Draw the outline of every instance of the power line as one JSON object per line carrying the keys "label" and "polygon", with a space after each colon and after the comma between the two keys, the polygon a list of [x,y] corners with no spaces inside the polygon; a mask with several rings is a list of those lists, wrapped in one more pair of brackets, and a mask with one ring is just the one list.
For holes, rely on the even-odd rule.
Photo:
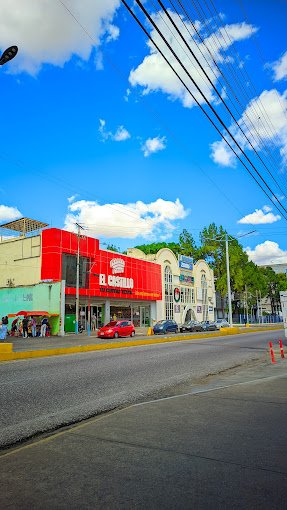
{"label": "power line", "polygon": [[[134,18],[162,56],[168,65],[169,65],[180,81],[196,103],[207,117],[214,127],[222,137],[235,155],[241,162],[251,176],[257,183],[267,197],[271,201],[286,220],[287,218],[285,215],[279,208],[280,206],[286,214],[287,211],[280,201],[275,195],[265,180],[260,174],[244,151],[240,146],[230,131],[215,110],[188,71],[184,65],[176,54],[167,40],[157,26],[145,8],[139,0],[135,0],[149,21],[156,30],[168,48],[202,96],[217,119],[229,135],[232,140],[244,156],[271,193],[271,198],[237,153],[217,126],[193,94],[165,55],[145,28],[139,19],[129,6],[125,0],[121,0]],[[274,197],[278,204],[278,205],[274,203]]]}
{"label": "power line", "polygon": [[268,172],[270,176],[275,183],[279,189],[283,194],[285,193],[277,181],[275,177],[274,177],[256,149],[251,142],[239,124],[237,120],[218,90],[211,80],[197,57],[183,35],[175,23],[165,7],[161,0],[157,0],[159,4],[168,18],[171,23],[181,38],[198,65],[220,100],[221,100],[223,104],[241,132],[257,156]]}
{"label": "power line", "polygon": [[[235,100],[235,101],[239,103],[242,109],[244,109],[225,74],[218,65],[215,58],[209,48],[193,21],[181,0],[177,0],[181,7],[185,16],[188,20],[199,39],[200,39],[201,43],[207,51],[210,56],[215,67],[223,78]],[[248,127],[243,115],[241,120],[243,124],[249,132],[249,134],[264,152],[267,158],[266,152],[268,152],[271,159],[270,162],[277,172],[277,164],[274,157],[267,144],[265,145],[256,127],[246,111],[245,110],[245,115],[252,127],[254,132]],[[190,31],[182,16],[180,15],[178,10],[173,1],[174,0],[168,0],[177,14],[179,19],[193,40],[201,54],[201,55],[209,67],[215,78],[219,83],[223,90],[225,90],[219,78],[215,73],[213,68],[201,49],[194,36]],[[238,115],[241,115],[238,110],[234,102],[230,97],[225,89],[226,94],[233,107]],[[286,186],[286,184],[279,174],[281,185]],[[257,141],[254,133],[255,132],[257,136]],[[246,137],[245,133],[242,134]],[[242,131],[241,126],[240,129]]]}
{"label": "power line", "polygon": [[[243,215],[243,213],[234,203],[229,196],[225,194],[223,190],[218,186],[217,182],[212,179],[209,174],[205,172],[203,168],[197,163],[193,163],[201,172],[212,184],[230,204],[237,212]],[[150,111],[152,115],[158,117],[160,121],[168,131],[172,137],[179,146],[185,153],[186,149],[186,145],[182,145],[182,141],[178,139],[174,132],[173,132],[169,126],[165,124],[163,120],[158,111],[153,108],[148,106],[145,104],[146,109]],[[68,13],[72,16],[74,20],[83,30],[88,37],[96,44],[96,42],[87,30],[83,26],[72,12],[64,3],[62,0],[59,0]],[[121,77],[125,82],[125,76],[118,66],[114,64],[114,62],[109,58],[107,58],[110,64],[113,68]]]}
{"label": "power line", "polygon": [[[209,0],[209,2],[212,7],[215,14],[215,18],[216,25],[218,20],[221,27],[221,31],[225,32],[226,36],[229,40],[229,42],[232,42],[229,34],[222,22],[222,21],[213,1],[214,0]],[[261,105],[261,111],[265,118],[265,122],[269,122],[270,134],[272,135],[273,130],[273,137],[278,138],[277,132],[272,124],[271,119],[270,120],[260,99],[259,102]],[[258,94],[252,80],[245,67],[243,62],[243,65],[239,68],[241,72],[245,74],[247,80],[256,95]],[[240,61],[240,58],[236,48],[235,40],[233,45],[231,45],[231,50],[236,59],[239,65]],[[208,9],[212,16],[212,11],[208,4],[208,0],[203,0]]]}
{"label": "power line", "polygon": [[[244,80],[239,80],[228,58],[225,62],[230,73],[235,81],[238,89],[242,91],[244,96],[247,101],[251,101],[251,105],[250,107],[257,119],[259,118],[262,113],[262,108],[260,112],[260,109],[259,104],[256,105],[259,110],[257,113],[255,107],[252,103],[252,99],[249,93],[249,90],[244,88],[243,84]],[[224,31],[229,39],[231,48],[230,51],[234,53],[232,46],[233,41],[230,39],[229,35],[226,31],[225,27],[221,23],[219,14],[217,12],[217,16],[214,20],[216,24],[217,29],[220,33],[226,45],[229,46],[224,36]],[[207,30],[209,31],[209,39],[208,41],[211,46],[217,43],[217,51],[220,52],[221,46],[216,32],[212,34],[207,26]],[[202,3],[200,6],[196,0],[191,0],[200,18],[202,23],[204,24],[204,18],[205,14],[202,7]],[[238,94],[235,96],[242,109],[243,107]],[[254,128],[254,125],[250,118],[248,114],[246,113],[247,118]],[[263,124],[263,127],[269,139],[271,134],[268,134],[265,126]],[[241,70],[241,66],[239,61],[238,66],[243,78],[243,74]],[[271,143],[277,148],[274,143],[272,138]],[[217,19],[220,21],[218,25]],[[237,58],[239,54],[237,54],[235,59]],[[212,15],[210,8],[209,9],[212,17]],[[255,129],[256,133],[258,131]]]}

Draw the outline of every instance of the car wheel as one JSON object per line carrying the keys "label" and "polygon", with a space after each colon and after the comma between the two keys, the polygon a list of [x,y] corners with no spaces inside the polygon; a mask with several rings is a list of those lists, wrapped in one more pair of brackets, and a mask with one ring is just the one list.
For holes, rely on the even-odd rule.
{"label": "car wheel", "polygon": [[132,331],[130,336],[133,337],[135,336],[135,331]]}
{"label": "car wheel", "polygon": [[178,333],[178,328],[176,328],[175,331],[175,333]]}
{"label": "car wheel", "polygon": [[114,338],[118,338],[119,337],[119,333],[117,332],[114,333]]}

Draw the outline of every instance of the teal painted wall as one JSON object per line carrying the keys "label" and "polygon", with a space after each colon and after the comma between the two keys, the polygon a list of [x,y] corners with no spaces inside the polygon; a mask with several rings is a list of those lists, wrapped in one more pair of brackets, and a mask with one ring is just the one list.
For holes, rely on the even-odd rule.
{"label": "teal painted wall", "polygon": [[[50,313],[60,314],[60,296],[61,282],[51,284],[49,283],[43,283],[31,286],[6,288],[0,288],[0,317],[10,314],[16,313],[22,310],[29,311],[46,311]],[[51,318],[52,331],[54,335],[59,330],[59,317]],[[13,319],[9,319],[9,324],[11,323]]]}

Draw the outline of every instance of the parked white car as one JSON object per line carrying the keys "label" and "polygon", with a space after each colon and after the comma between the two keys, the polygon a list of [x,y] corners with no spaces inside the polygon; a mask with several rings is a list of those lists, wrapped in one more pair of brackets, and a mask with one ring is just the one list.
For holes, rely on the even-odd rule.
{"label": "parked white car", "polygon": [[226,319],[217,319],[215,322],[216,325],[218,329],[220,329],[224,327],[230,327],[230,325]]}

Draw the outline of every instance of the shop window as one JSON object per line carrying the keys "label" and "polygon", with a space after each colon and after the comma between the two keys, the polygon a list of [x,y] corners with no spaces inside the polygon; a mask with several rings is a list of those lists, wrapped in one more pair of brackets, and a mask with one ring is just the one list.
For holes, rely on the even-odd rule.
{"label": "shop window", "polygon": [[65,307],[65,315],[75,314],[75,304],[67,304],[66,302]]}
{"label": "shop window", "polygon": [[[63,253],[62,256],[62,279],[65,280],[67,287],[76,287],[77,260],[77,256],[69,254]],[[79,273],[79,288],[86,288],[88,285],[88,277],[89,259],[85,257],[80,256]]]}

